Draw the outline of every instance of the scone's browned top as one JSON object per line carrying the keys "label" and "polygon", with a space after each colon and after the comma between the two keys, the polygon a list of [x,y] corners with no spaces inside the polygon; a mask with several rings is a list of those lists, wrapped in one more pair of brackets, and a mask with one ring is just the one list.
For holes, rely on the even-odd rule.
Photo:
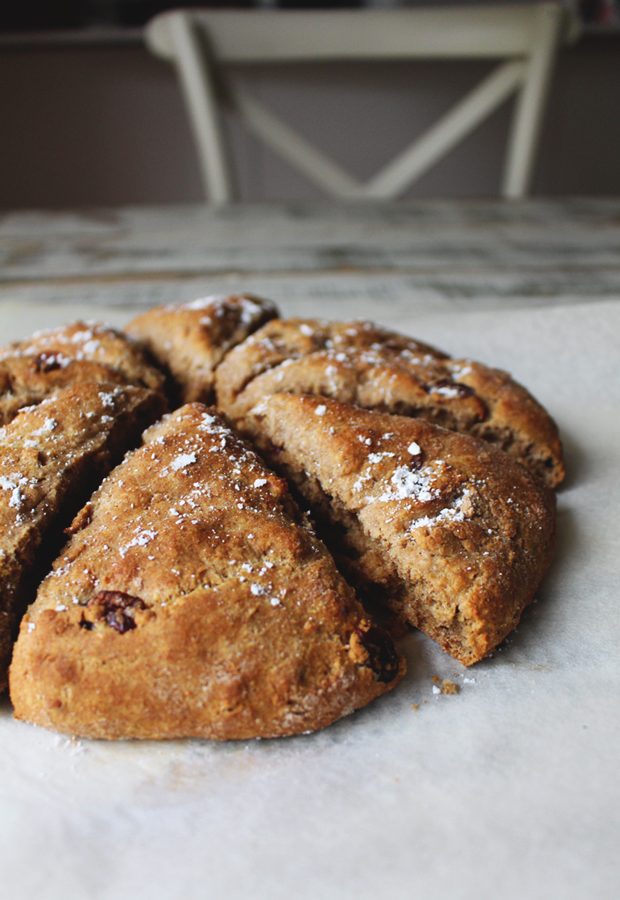
{"label": "scone's browned top", "polygon": [[270,471],[212,412],[196,403],[183,407],[147,432],[144,445],[110,475],[73,524],[73,536],[23,621],[11,671],[11,693],[17,716],[62,731],[103,738],[133,737],[152,738],[191,736],[226,738],[285,735],[320,728],[385,692],[399,680],[403,668],[387,635],[371,624],[327,552],[293,502],[286,483]]}

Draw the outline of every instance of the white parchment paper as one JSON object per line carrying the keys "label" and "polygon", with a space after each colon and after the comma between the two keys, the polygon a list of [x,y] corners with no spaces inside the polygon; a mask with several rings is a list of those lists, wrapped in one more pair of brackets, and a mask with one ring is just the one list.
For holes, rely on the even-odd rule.
{"label": "white parchment paper", "polygon": [[[620,537],[620,304],[604,303],[551,309],[427,313],[392,321],[389,308],[360,307],[359,316],[372,316],[450,351],[508,368],[546,404],[559,423],[565,443],[570,476],[559,495],[559,531],[556,564],[517,631],[493,658],[466,671],[421,635],[413,634],[404,643],[411,670],[395,693],[317,735],[279,741],[224,744],[194,742],[153,744],[75,742],[12,720],[8,701],[0,702],[0,897],[5,898],[350,898],[617,898],[620,894],[619,673]],[[63,320],[62,310],[19,308],[0,307],[0,323],[5,339]],[[462,689],[456,697],[432,692],[432,675],[454,679]],[[87,317],[105,316],[105,310],[90,309]],[[333,307],[307,313],[338,314]]]}

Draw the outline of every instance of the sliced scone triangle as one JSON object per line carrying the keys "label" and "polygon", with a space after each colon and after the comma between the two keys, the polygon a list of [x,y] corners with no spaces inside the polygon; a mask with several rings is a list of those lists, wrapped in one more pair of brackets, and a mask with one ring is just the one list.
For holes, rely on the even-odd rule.
{"label": "sliced scone triangle", "polygon": [[428,345],[368,322],[339,322],[311,319],[271,320],[228,354],[216,372],[218,406],[243,430],[247,413],[264,397],[274,393],[317,394],[370,409],[424,419],[451,430],[471,434],[509,452],[551,487],[560,484],[565,474],[558,429],[551,417],[529,392],[506,373],[470,360],[454,359]]}
{"label": "sliced scone triangle", "polygon": [[126,328],[127,332],[142,341],[169,376],[175,396],[181,402],[200,401],[210,403],[213,399],[214,373],[218,365],[229,351],[265,323],[278,314],[273,302],[248,294],[226,296],[208,296],[176,306],[168,305],[153,308],[133,319]]}
{"label": "sliced scone triangle", "polygon": [[37,583],[45,574],[59,548],[62,531],[112,466],[119,462],[125,451],[138,444],[143,429],[163,413],[163,398],[159,394],[140,388],[88,383],[67,388],[36,406],[22,410],[8,425],[0,429],[0,690],[4,689],[12,645],[21,615],[33,597]]}
{"label": "sliced scone triangle", "polygon": [[473,664],[492,651],[516,625],[523,609],[531,601],[550,560],[554,530],[555,506],[553,494],[508,455],[473,438],[442,429],[421,420],[382,414],[311,396],[274,394],[256,407],[247,422],[265,456],[288,477],[313,510],[329,543],[373,595],[382,597],[410,623],[422,629],[464,665]]}
{"label": "sliced scone triangle", "polygon": [[11,668],[10,689],[16,717],[67,733],[98,738],[158,738],[199,737],[225,739],[282,736],[319,729],[379,696],[397,683],[404,670],[388,635],[370,621],[326,550],[292,500],[286,482],[272,472],[217,416],[198,403],[184,406],[147,431],[143,445],[114,470],[74,522],[73,535],[23,621]]}
{"label": "sliced scone triangle", "polygon": [[8,423],[21,408],[38,403],[43,399],[73,384],[92,382],[114,384],[130,384],[162,392],[164,387],[164,374],[151,364],[143,347],[135,340],[108,325],[77,321],[61,327],[38,332],[26,339],[12,343],[0,349],[0,425]]}

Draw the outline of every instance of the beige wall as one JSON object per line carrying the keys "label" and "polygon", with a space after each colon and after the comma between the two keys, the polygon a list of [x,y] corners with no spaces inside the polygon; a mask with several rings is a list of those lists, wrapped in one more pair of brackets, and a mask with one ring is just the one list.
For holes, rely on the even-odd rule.
{"label": "beige wall", "polygon": [[[98,48],[0,50],[0,208],[57,207],[129,203],[163,203],[201,200],[201,191],[189,130],[171,69],[138,47]],[[358,175],[369,175],[443,110],[485,71],[484,64],[399,64],[256,69],[249,76],[254,90]],[[620,194],[620,37],[592,37],[561,53],[535,177],[536,194]],[[508,117],[506,107],[418,184],[411,196],[488,195],[497,191]],[[315,190],[232,125],[233,151],[238,162],[243,199],[315,197]]]}

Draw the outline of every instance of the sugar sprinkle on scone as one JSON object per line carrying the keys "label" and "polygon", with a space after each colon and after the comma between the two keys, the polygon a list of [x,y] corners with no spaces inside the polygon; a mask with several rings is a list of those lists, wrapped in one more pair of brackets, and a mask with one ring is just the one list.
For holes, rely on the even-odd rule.
{"label": "sugar sprinkle on scone", "polygon": [[72,538],[24,618],[11,667],[10,690],[17,717],[64,732],[95,738],[162,738],[203,737],[222,739],[283,736],[319,729],[379,696],[398,682],[404,670],[388,635],[370,621],[326,551],[292,500],[288,488],[214,413],[198,403],[184,406],[147,431],[143,445],[114,470],[74,522]]}
{"label": "sugar sprinkle on scone", "polygon": [[92,382],[136,385],[158,391],[163,391],[164,375],[150,363],[144,349],[138,342],[112,327],[98,323],[77,321],[68,325],[36,333],[29,338],[14,342],[0,349],[0,425],[10,421],[21,408],[32,405],[72,384]]}
{"label": "sugar sprinkle on scone", "polygon": [[161,395],[139,388],[89,383],[67,388],[36,406],[22,410],[11,423],[0,429],[0,690],[4,689],[12,645],[20,618],[28,602],[33,599],[37,579],[45,575],[44,562],[50,564],[62,530],[109,469],[120,460],[123,453],[137,443],[143,430],[163,412],[163,401]]}
{"label": "sugar sprinkle on scone", "polygon": [[490,653],[516,625],[525,606],[531,602],[551,559],[555,517],[554,495],[508,455],[472,437],[448,431],[421,420],[382,414],[314,396],[275,394],[258,405],[246,421],[265,457],[292,482],[311,507],[336,553],[345,556],[352,570],[412,624],[426,632],[459,661],[469,666]]}
{"label": "sugar sprinkle on scone", "polygon": [[379,411],[422,418],[455,431],[472,434],[507,451],[550,486],[557,486],[564,478],[562,449],[555,423],[539,403],[506,373],[470,360],[451,359],[439,350],[368,322],[345,323],[311,319],[279,319],[269,322],[229,353],[217,370],[216,381],[218,406],[243,430],[247,412],[266,395],[280,392],[318,394]]}
{"label": "sugar sprinkle on scone", "polygon": [[198,401],[210,403],[213,398],[214,374],[216,367],[230,350],[258,328],[278,314],[273,302],[248,294],[225,296],[208,296],[177,306],[169,305],[153,308],[132,320],[127,327],[126,331],[144,342],[158,362],[170,375],[178,399],[182,402]]}

